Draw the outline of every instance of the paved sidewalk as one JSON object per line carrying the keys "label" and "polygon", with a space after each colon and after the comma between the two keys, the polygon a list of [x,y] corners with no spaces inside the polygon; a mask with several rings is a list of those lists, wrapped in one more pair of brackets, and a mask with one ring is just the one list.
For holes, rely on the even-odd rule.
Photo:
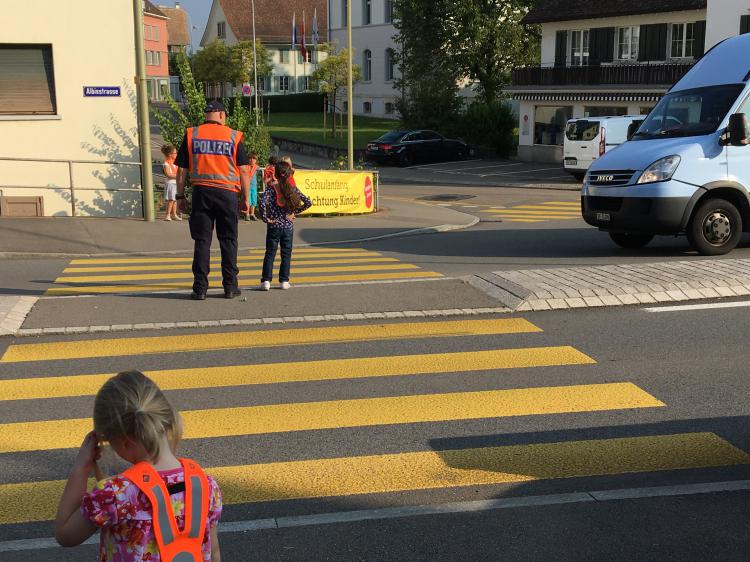
{"label": "paved sidewalk", "polygon": [[15,334],[20,329],[26,318],[37,301],[39,297],[23,296],[0,296],[0,336]]}
{"label": "paved sidewalk", "polygon": [[667,262],[663,263],[502,271],[472,276],[466,280],[473,286],[494,297],[505,306],[514,311],[545,310],[627,305],[709,299],[750,295],[750,259],[714,259],[712,260]]}

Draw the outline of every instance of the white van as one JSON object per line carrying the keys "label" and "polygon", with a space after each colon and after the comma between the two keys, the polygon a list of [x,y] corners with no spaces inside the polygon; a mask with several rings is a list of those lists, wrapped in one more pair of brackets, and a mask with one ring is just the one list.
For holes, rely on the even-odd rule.
{"label": "white van", "polygon": [[630,123],[642,121],[645,116],[624,116],[598,117],[571,119],[567,122],[564,143],[564,169],[581,181],[592,163],[608,151],[626,141]]}

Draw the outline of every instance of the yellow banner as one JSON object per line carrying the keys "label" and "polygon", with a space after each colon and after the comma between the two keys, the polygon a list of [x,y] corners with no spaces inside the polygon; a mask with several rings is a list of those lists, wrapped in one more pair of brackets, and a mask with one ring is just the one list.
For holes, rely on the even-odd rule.
{"label": "yellow banner", "polygon": [[349,214],[371,213],[375,211],[375,191],[374,174],[370,172],[309,171],[309,170],[295,170],[294,178],[299,189],[312,200],[312,207],[303,214],[326,214],[330,213]]}

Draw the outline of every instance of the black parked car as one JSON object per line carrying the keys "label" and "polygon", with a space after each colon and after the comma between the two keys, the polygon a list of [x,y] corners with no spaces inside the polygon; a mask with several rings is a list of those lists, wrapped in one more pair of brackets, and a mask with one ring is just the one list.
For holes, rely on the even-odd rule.
{"label": "black parked car", "polygon": [[467,143],[459,139],[449,139],[432,130],[397,130],[386,133],[379,138],[368,143],[366,151],[366,159],[378,162],[397,164],[401,166],[409,166],[413,164],[422,162],[456,160],[462,159],[474,153]]}

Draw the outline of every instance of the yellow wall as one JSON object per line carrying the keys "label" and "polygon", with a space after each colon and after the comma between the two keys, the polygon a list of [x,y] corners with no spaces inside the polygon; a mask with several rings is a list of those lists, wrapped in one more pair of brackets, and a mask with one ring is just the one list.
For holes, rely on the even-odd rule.
{"label": "yellow wall", "polygon": [[[32,119],[21,116],[0,116],[0,158],[41,158],[97,162],[93,164],[73,164],[72,174],[78,215],[111,216],[137,216],[142,215],[140,169],[138,165],[112,165],[99,162],[110,161],[139,163],[135,85],[135,49],[132,1],[83,2],[76,0],[26,0],[3,12],[0,43],[35,43],[52,45],[57,107],[57,115]],[[44,196],[44,213],[49,216],[72,215],[70,198],[70,172],[66,163],[9,162],[0,159],[0,196]],[[121,97],[87,98],[83,96],[83,86],[121,86]]]}

